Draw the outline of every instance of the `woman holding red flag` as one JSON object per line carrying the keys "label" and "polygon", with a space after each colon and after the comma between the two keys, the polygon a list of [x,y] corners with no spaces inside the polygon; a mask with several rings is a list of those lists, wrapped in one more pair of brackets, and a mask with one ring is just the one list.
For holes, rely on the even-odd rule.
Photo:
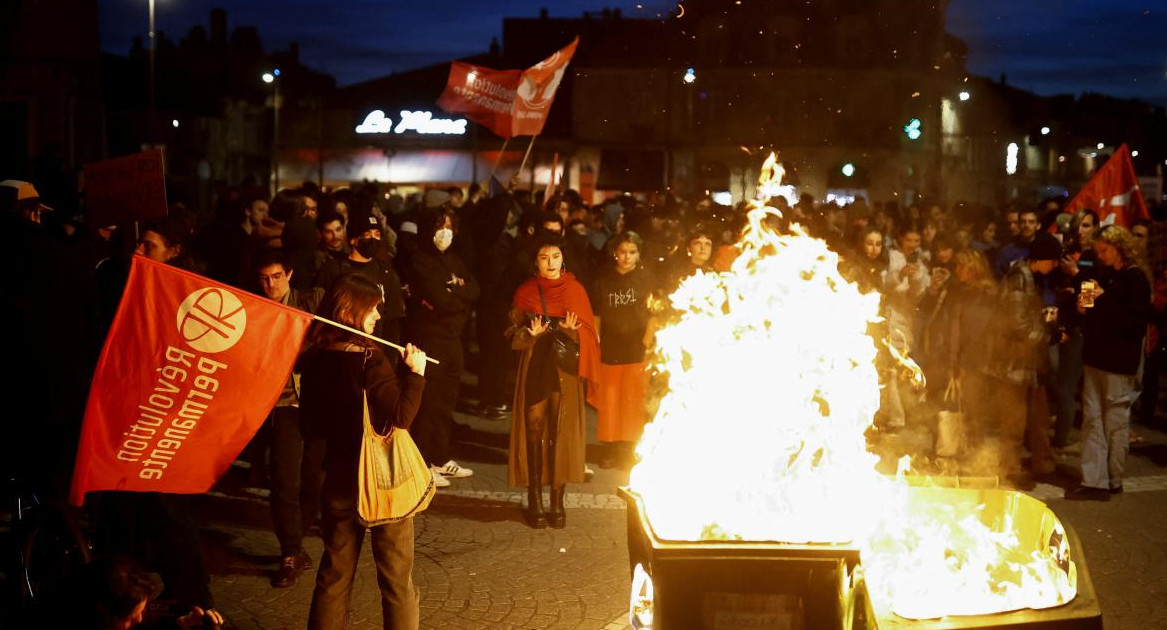
{"label": "woman holding red flag", "polygon": [[[510,316],[512,325],[507,333],[514,349],[521,351],[513,408],[508,475],[509,485],[528,488],[527,522],[532,528],[565,527],[566,517],[563,502],[566,482],[579,483],[584,481],[585,423],[585,380],[588,384],[588,398],[593,398],[600,368],[600,355],[593,311],[584,288],[563,266],[563,245],[556,236],[539,239],[535,246],[536,276],[526,282],[516,291]],[[551,501],[547,513],[543,510],[542,489],[544,482],[551,487]],[[573,365],[562,358],[578,345],[578,359]],[[557,346],[567,346],[567,353],[557,351]]]}

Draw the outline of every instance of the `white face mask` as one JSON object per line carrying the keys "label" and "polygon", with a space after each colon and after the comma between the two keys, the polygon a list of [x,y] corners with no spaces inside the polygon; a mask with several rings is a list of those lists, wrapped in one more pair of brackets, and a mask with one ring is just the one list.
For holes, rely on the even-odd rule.
{"label": "white face mask", "polygon": [[448,228],[442,228],[436,232],[433,238],[433,242],[435,246],[439,251],[443,252],[450,247],[454,235],[452,230]]}

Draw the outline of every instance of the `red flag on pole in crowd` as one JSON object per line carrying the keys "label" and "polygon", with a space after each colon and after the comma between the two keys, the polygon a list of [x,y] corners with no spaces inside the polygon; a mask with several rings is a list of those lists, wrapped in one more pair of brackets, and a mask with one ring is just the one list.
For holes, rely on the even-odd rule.
{"label": "red flag on pole in crowd", "polygon": [[512,138],[512,106],[522,73],[517,70],[500,71],[455,61],[451,65],[447,85],[437,102],[438,106],[448,113],[464,114],[473,121],[486,127],[504,139]]}
{"label": "red flag on pole in crowd", "polygon": [[1149,219],[1149,213],[1140,189],[1128,146],[1124,143],[1095,174],[1066,207],[1064,211],[1070,214],[1089,207],[1098,213],[1101,225],[1113,223],[1128,228],[1137,219]]}
{"label": "red flag on pole in crowd", "polygon": [[540,134],[548,116],[554,97],[578,44],[579,40],[577,36],[570,44],[523,72],[515,94],[512,111],[512,135],[519,136]]}
{"label": "red flag on pole in crowd", "polygon": [[260,427],[286,384],[312,316],[272,301],[237,290],[182,270],[137,256],[133,260],[127,285],[94,375],[83,424],[70,497],[71,504],[82,505],[87,491],[112,490],[173,493],[203,493],[224,473]]}

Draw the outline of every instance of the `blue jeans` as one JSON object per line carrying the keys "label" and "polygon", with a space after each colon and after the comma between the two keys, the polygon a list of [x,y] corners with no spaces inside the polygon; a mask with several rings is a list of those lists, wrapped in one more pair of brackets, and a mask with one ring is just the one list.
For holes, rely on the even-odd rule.
{"label": "blue jeans", "polygon": [[1081,471],[1084,485],[1093,488],[1113,488],[1122,487],[1126,456],[1129,450],[1130,407],[1137,395],[1136,376],[1112,373],[1086,366],[1084,375]]}

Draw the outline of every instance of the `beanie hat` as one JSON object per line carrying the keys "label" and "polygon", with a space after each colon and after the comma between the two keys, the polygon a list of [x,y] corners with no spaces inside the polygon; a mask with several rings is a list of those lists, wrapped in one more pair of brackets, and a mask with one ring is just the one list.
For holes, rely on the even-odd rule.
{"label": "beanie hat", "polygon": [[350,238],[355,238],[360,236],[365,232],[369,230],[382,228],[380,221],[369,210],[357,210],[355,209],[350,211],[350,217],[345,229]]}
{"label": "beanie hat", "polygon": [[423,206],[427,209],[442,207],[450,198],[450,194],[443,189],[430,189],[425,191],[423,199]]}

